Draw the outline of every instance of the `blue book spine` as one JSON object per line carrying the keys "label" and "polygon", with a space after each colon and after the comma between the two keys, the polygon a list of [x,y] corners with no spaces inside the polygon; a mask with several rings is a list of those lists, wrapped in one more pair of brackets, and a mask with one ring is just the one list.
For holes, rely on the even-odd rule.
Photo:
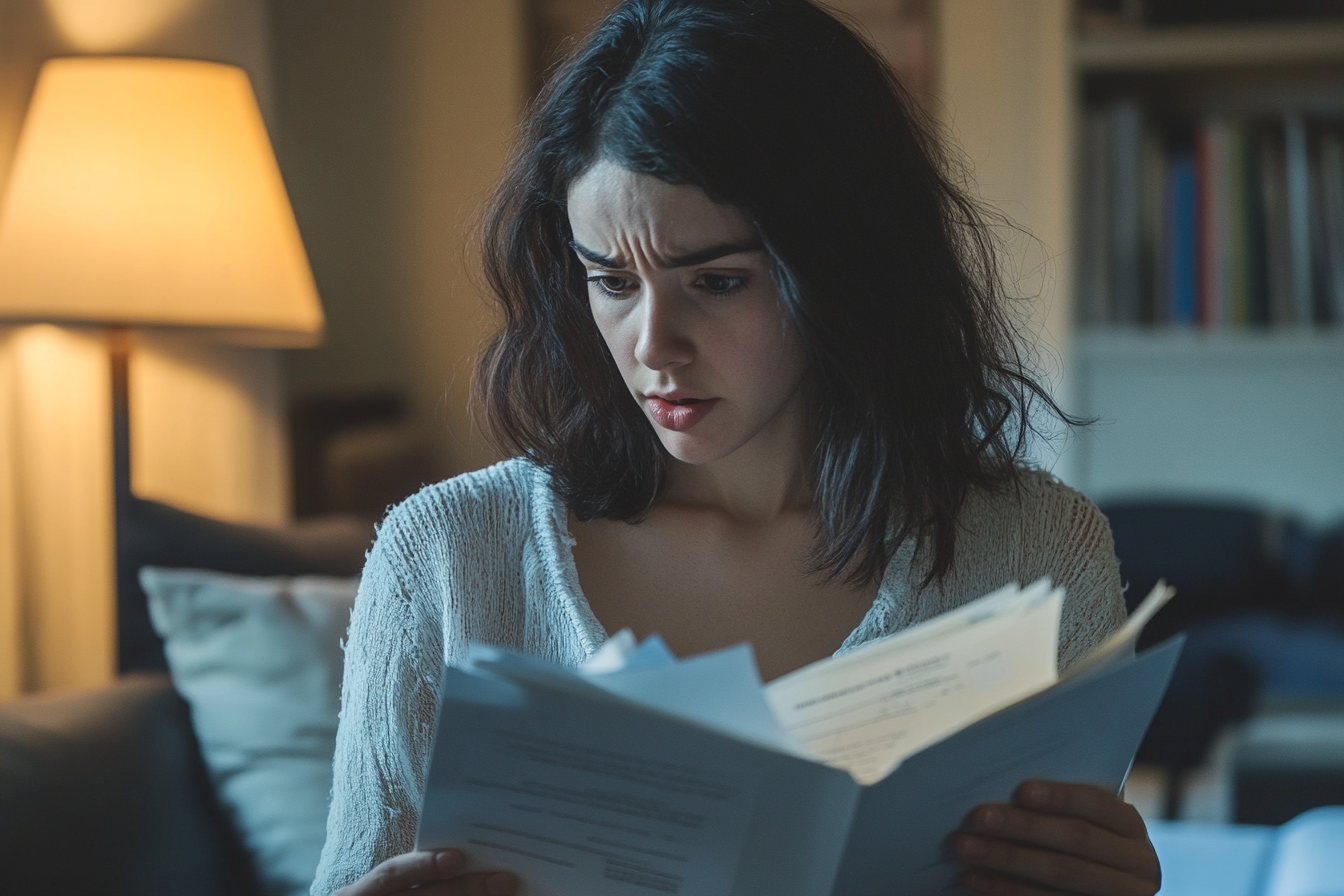
{"label": "blue book spine", "polygon": [[1188,152],[1176,152],[1171,155],[1168,170],[1168,220],[1167,224],[1168,262],[1167,269],[1169,280],[1167,292],[1171,302],[1170,319],[1174,325],[1192,325],[1196,318],[1196,268],[1198,263],[1196,240],[1196,176],[1193,155]]}

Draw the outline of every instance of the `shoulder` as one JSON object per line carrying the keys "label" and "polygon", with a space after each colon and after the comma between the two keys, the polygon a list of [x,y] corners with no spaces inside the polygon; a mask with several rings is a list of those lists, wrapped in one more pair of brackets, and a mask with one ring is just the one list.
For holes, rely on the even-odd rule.
{"label": "shoulder", "polygon": [[1022,468],[1016,480],[991,491],[979,491],[969,497],[962,513],[955,566],[964,574],[993,588],[1013,579],[1024,584],[1046,575],[1066,589],[1066,599],[1060,634],[1060,661],[1062,669],[1087,653],[1125,620],[1125,609],[1118,566],[1109,524],[1104,515],[1086,496],[1042,470]]}
{"label": "shoulder", "polygon": [[445,514],[454,515],[505,511],[526,504],[539,483],[549,485],[549,476],[544,469],[524,458],[513,458],[476,471],[462,474],[424,487],[389,510],[385,524],[403,525],[407,522]]}
{"label": "shoulder", "polygon": [[363,572],[362,592],[381,582],[381,587],[406,593],[439,592],[442,577],[487,558],[503,564],[515,562],[537,527],[538,518],[552,511],[555,503],[546,471],[525,459],[513,459],[427,486],[390,509],[379,528]]}
{"label": "shoulder", "polygon": [[986,525],[996,525],[1016,521],[1031,529],[1049,531],[1058,527],[1067,527],[1076,522],[1097,520],[1104,525],[1104,518],[1094,504],[1084,495],[1047,472],[1032,467],[1020,467],[1016,479],[991,490],[979,489],[972,492],[962,512],[961,521],[964,528],[974,531]]}
{"label": "shoulder", "polygon": [[1113,545],[1108,522],[1093,502],[1049,473],[1034,468],[1020,468],[1016,479],[991,490],[975,490],[968,498],[959,518],[960,547],[965,546],[970,554],[977,554],[977,548],[1011,549],[1028,561],[1035,555],[1057,556],[1060,563],[1078,562],[1095,555],[1113,558]]}
{"label": "shoulder", "polygon": [[527,522],[538,509],[538,490],[549,490],[550,480],[546,471],[526,459],[516,458],[426,486],[390,509],[379,529],[379,541],[394,540],[418,541],[428,538],[440,540],[447,536],[469,538],[480,535],[484,526],[496,533]]}

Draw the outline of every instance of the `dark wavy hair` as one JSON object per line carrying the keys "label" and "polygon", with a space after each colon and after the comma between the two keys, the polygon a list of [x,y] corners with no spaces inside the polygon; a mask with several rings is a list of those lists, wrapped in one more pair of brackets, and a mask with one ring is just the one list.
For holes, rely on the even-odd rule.
{"label": "dark wavy hair", "polygon": [[658,498],[666,480],[666,452],[624,384],[590,313],[583,267],[571,250],[566,204],[568,186],[600,157],[671,183],[699,186],[715,201],[735,205],[753,222],[769,254],[784,314],[800,335],[806,353],[805,408],[813,446],[808,459],[816,522],[812,571],[858,584],[879,578],[899,544],[910,537],[932,552],[926,584],[944,575],[953,562],[960,510],[971,488],[996,488],[1015,480],[1032,430],[1031,406],[1037,400],[1071,424],[1025,365],[996,263],[996,224],[959,185],[955,166],[932,136],[932,128],[877,51],[832,15],[806,0],[627,0],[557,69],[532,108],[482,223],[484,273],[502,312],[501,327],[480,358],[474,389],[485,427],[501,448],[547,467],[559,495],[578,518],[638,521]]}

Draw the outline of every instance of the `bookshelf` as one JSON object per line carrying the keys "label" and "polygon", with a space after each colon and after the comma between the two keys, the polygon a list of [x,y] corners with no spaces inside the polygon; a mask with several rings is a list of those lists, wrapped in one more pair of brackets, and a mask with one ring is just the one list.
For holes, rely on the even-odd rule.
{"label": "bookshelf", "polygon": [[1079,319],[1085,324],[1193,324],[1207,329],[1316,325],[1344,323],[1344,21],[1293,25],[1115,30],[1081,34],[1074,45],[1075,73],[1081,100],[1080,245]]}
{"label": "bookshelf", "polygon": [[1174,72],[1224,68],[1228,69],[1272,65],[1283,66],[1344,62],[1344,22],[1301,23],[1213,26],[1120,29],[1080,33],[1073,46],[1074,68],[1081,74]]}
{"label": "bookshelf", "polygon": [[[1326,521],[1344,514],[1344,219],[1330,223],[1321,184],[1339,180],[1344,213],[1344,168],[1328,177],[1320,172],[1338,149],[1320,149],[1332,141],[1344,148],[1344,20],[1320,22],[1095,30],[1075,34],[1071,60],[1079,112],[1078,253],[1075,336],[1070,347],[1073,405],[1101,422],[1070,445],[1071,480],[1095,499],[1172,494],[1259,502]],[[1233,145],[1234,174],[1266,154],[1290,152],[1296,138],[1299,154],[1296,231],[1264,211],[1264,180],[1227,178],[1227,146]],[[1130,180],[1120,180],[1130,216],[1129,230],[1112,209],[1097,215],[1097,182],[1114,174],[1096,161],[1099,140],[1114,142],[1117,134],[1132,147]],[[1197,216],[1183,247],[1174,234],[1172,159],[1178,151],[1194,163],[1184,175],[1207,197],[1235,182],[1241,194],[1185,211]],[[1123,245],[1099,258],[1099,229]],[[1210,144],[1222,150],[1222,181],[1208,153]],[[1310,233],[1309,250],[1293,249],[1292,234]],[[1184,282],[1173,275],[1179,253],[1185,253]],[[1116,258],[1130,260],[1128,273],[1117,276]],[[1277,248],[1267,233],[1280,226]],[[1279,175],[1285,189],[1294,175]]]}

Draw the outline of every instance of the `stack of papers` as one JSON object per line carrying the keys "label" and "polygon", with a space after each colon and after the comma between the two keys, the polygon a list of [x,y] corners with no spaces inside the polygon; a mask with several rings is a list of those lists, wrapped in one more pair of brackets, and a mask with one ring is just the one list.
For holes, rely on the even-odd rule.
{"label": "stack of papers", "polygon": [[468,853],[473,868],[508,868],[520,874],[523,896],[648,896],[652,894],[836,894],[945,893],[961,872],[944,841],[969,809],[980,802],[1006,800],[1019,781],[1031,777],[1090,782],[1118,790],[1169,678],[1181,645],[1169,642],[1135,658],[1132,648],[1142,626],[1171,594],[1160,585],[1115,636],[1060,681],[1054,665],[1063,592],[1044,580],[1022,589],[1014,584],[916,627],[761,684],[749,644],[678,660],[655,635],[639,644],[627,631],[616,635],[578,671],[508,650],[474,644],[465,668],[444,668],[438,726],[417,840],[419,849],[458,846]]}

